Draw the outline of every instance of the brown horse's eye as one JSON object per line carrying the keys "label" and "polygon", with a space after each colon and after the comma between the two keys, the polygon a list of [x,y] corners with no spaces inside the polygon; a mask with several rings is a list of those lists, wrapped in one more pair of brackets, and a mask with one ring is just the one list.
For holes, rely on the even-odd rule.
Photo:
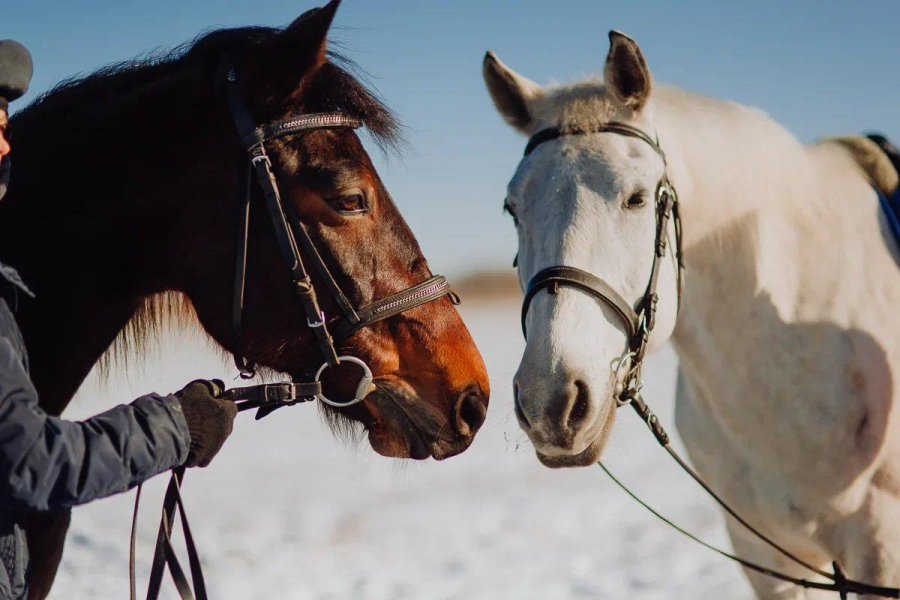
{"label": "brown horse's eye", "polygon": [[628,199],[625,204],[625,208],[630,209],[636,209],[642,207],[646,204],[645,194],[642,192],[638,192],[631,195]]}
{"label": "brown horse's eye", "polygon": [[342,214],[349,215],[356,215],[368,212],[368,205],[365,197],[361,192],[335,197],[327,200],[328,204],[336,211]]}

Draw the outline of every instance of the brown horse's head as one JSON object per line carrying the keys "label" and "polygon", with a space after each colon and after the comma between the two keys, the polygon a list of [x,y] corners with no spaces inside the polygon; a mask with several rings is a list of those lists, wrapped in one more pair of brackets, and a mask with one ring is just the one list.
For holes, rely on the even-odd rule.
{"label": "brown horse's head", "polygon": [[[231,315],[239,216],[248,159],[233,126],[221,84],[209,93],[208,120],[214,156],[197,158],[207,184],[201,198],[179,214],[186,240],[178,286],[190,298],[204,327],[229,351],[242,353],[255,364],[289,374],[314,371],[324,361],[292,286],[289,271],[279,253],[275,233],[257,186],[253,183],[244,317],[239,341],[231,330]],[[385,456],[442,459],[466,449],[485,418],[490,387],[483,361],[452,302],[446,296],[360,330],[339,344],[338,352],[364,359],[375,375],[376,387],[361,404],[328,412],[362,424],[374,449]],[[353,129],[318,129],[266,143],[283,197],[293,206],[340,288],[357,308],[415,285],[431,276],[426,260]],[[338,111],[360,119],[377,140],[390,143],[397,135],[397,125],[387,108],[326,53],[326,36],[337,6],[337,1],[304,14],[284,30],[260,29],[225,30],[200,38],[183,60],[206,56],[207,74],[211,73],[225,45],[241,78],[243,100],[258,125],[303,113]],[[330,394],[350,395],[359,377],[353,366],[328,369]],[[306,261],[325,314],[331,318],[341,313],[309,256]]]}

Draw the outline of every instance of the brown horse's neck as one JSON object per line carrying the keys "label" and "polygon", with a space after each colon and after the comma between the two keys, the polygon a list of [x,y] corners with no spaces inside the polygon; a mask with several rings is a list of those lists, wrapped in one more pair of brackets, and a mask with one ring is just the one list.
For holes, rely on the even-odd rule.
{"label": "brown horse's neck", "polygon": [[184,194],[193,193],[183,176],[192,166],[185,157],[196,159],[197,151],[182,142],[199,138],[195,127],[190,136],[182,133],[202,121],[193,106],[201,104],[174,87],[187,88],[179,74],[136,93],[131,101],[103,112],[72,106],[70,111],[35,108],[25,111],[19,131],[14,133],[12,186],[9,195],[0,206],[0,260],[18,269],[37,297],[22,300],[17,316],[30,356],[31,374],[44,408],[55,415],[63,410],[89,372],[148,295],[177,288],[178,243],[171,223],[178,222]]}

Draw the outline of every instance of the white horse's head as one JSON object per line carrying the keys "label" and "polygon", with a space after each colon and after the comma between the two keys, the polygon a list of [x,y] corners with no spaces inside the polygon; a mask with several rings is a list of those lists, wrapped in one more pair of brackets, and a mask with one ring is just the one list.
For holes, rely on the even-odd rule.
{"label": "white horse's head", "polygon": [[[666,171],[664,161],[651,144],[634,137],[605,132],[557,137],[538,146],[521,162],[508,187],[506,207],[516,222],[519,242],[518,273],[523,288],[540,270],[554,266],[573,266],[600,277],[635,308],[646,291],[654,257],[656,233],[655,192]],[[627,327],[610,305],[575,287],[562,287],[553,295],[544,290],[535,296],[527,312],[527,346],[514,381],[516,413],[543,463],[552,467],[589,465],[597,461],[612,428],[622,370],[617,375],[611,367],[628,349]],[[529,136],[552,126],[564,130],[595,130],[610,122],[626,123],[657,138],[652,99],[652,78],[638,45],[626,35],[612,31],[603,81],[591,80],[565,86],[544,88],[510,70],[492,52],[486,55],[483,66],[486,83],[497,109],[510,125]],[[672,334],[677,312],[677,268],[671,259],[663,263],[658,286],[659,306],[650,346],[658,346]]]}

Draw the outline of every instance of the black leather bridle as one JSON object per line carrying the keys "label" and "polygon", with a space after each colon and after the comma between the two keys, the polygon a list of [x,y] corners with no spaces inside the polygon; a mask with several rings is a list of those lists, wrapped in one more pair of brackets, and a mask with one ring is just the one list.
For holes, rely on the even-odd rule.
{"label": "black leather bridle", "polygon": [[[224,396],[237,401],[241,410],[259,407],[258,419],[279,407],[317,398],[333,406],[344,407],[360,402],[371,389],[373,375],[364,361],[354,356],[338,356],[335,345],[362,328],[445,296],[458,304],[458,299],[443,276],[434,276],[403,291],[356,309],[337,283],[290,202],[284,202],[265,145],[272,140],[315,130],[339,128],[359,128],[364,124],[358,119],[336,112],[295,115],[279,121],[258,126],[244,105],[236,69],[230,61],[225,61],[221,70],[230,112],[242,146],[249,156],[247,180],[241,212],[235,268],[232,327],[235,363],[244,379],[255,376],[255,367],[242,354],[242,327],[252,185],[252,171],[264,198],[281,254],[290,271],[293,287],[304,313],[307,327],[312,330],[324,361],[318,368],[291,374],[293,381],[230,389]],[[328,399],[322,392],[320,377],[325,370],[343,362],[355,363],[364,371],[353,398],[345,402]],[[330,319],[321,308],[305,259],[310,262],[341,314]]]}
{"label": "black leather bridle", "polygon": [[[648,284],[643,295],[635,305],[631,304],[609,284],[592,273],[570,266],[552,266],[539,271],[529,282],[525,291],[521,315],[523,333],[527,338],[526,319],[530,305],[537,294],[545,288],[551,294],[556,294],[560,286],[573,287],[589,294],[612,308],[625,327],[628,337],[628,349],[616,366],[625,364],[625,355],[630,359],[627,379],[624,386],[623,394],[628,394],[639,382],[640,370],[650,333],[654,327],[658,298],[656,290],[661,265],[666,255],[669,218],[675,222],[675,245],[674,254],[677,265],[677,300],[680,307],[682,284],[682,232],[677,194],[665,171],[655,190],[656,227],[654,257]],[[612,133],[637,138],[650,145],[667,166],[665,155],[657,142],[638,128],[620,122],[610,122],[587,129],[570,129],[550,128],[541,130],[530,139],[524,153],[526,157],[541,144],[564,136],[603,133]],[[630,397],[623,396],[617,399],[620,405],[630,403]]]}

